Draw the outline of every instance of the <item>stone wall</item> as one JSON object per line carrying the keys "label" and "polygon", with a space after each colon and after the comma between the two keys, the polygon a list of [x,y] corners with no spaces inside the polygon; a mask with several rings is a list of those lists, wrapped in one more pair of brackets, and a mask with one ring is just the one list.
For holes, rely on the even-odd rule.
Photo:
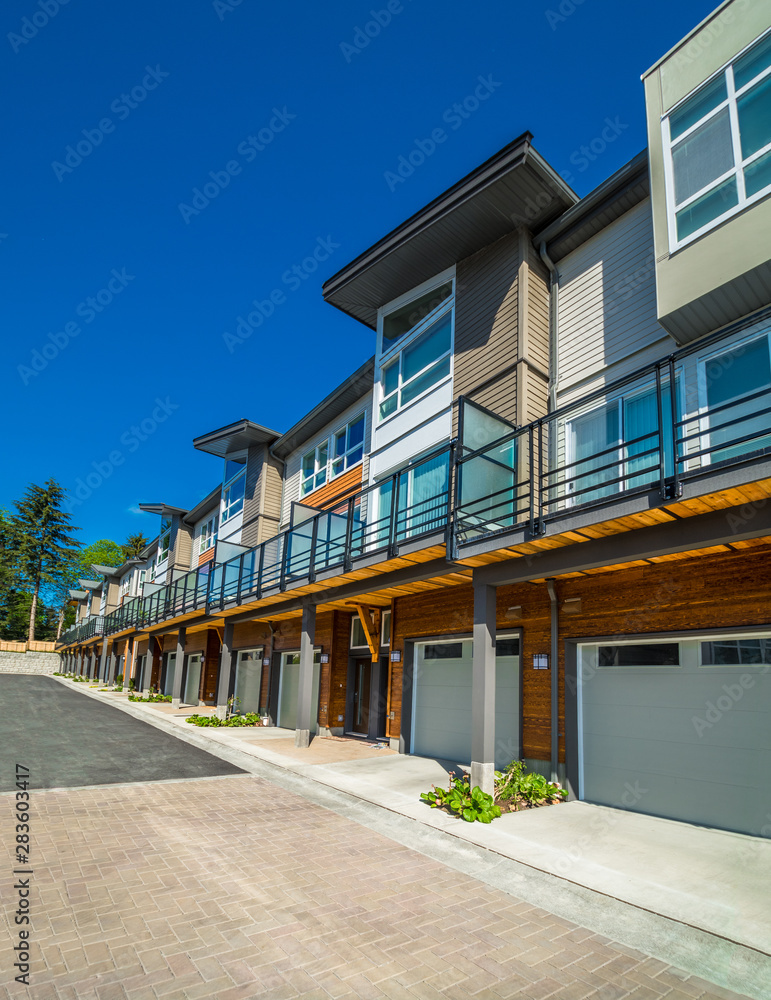
{"label": "stone wall", "polygon": [[40,652],[29,651],[25,652],[16,652],[0,651],[0,674],[10,673],[21,674],[41,674],[50,675],[62,669],[61,658],[58,653]]}

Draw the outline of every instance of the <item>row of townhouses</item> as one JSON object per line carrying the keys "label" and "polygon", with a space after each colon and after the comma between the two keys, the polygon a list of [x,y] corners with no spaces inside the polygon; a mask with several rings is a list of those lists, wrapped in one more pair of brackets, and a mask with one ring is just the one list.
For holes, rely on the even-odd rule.
{"label": "row of townhouses", "polygon": [[580,200],[523,134],[327,280],[322,298],[361,323],[375,355],[284,434],[245,418],[193,441],[223,474],[210,494],[191,511],[160,500],[142,506],[156,520],[157,537],[140,556],[117,568],[99,566],[74,594],[79,620],[59,643],[68,669],[168,693],[176,704],[258,712],[306,746],[314,733],[385,739],[400,751],[468,764],[474,784],[490,790],[494,771],[515,758],[566,782],[573,798],[756,835],[771,832],[771,562],[771,4],[728,0],[644,75],[649,147]]}

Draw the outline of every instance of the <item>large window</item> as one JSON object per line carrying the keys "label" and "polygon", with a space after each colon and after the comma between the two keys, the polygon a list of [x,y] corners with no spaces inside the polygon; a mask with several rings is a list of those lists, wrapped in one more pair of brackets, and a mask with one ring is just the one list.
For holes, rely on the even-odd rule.
{"label": "large window", "polygon": [[663,121],[663,138],[667,159],[667,178],[671,250],[707,231],[724,219],[771,192],[771,33],[767,33],[748,50],[668,114]]}
{"label": "large window", "polygon": [[245,491],[246,458],[226,458],[223,487],[223,503],[221,519],[222,525],[243,510]]}
{"label": "large window", "polygon": [[158,547],[157,563],[161,563],[168,558],[171,538],[171,520],[167,519],[162,519]]}
{"label": "large window", "polygon": [[450,374],[453,330],[453,280],[444,282],[383,314],[381,324],[380,353],[380,398],[378,411],[380,420],[384,420],[419,397]]}
{"label": "large window", "polygon": [[708,412],[708,450],[706,440],[702,445],[708,452],[712,462],[724,461],[771,447],[771,415],[768,411],[771,400],[771,333],[764,332],[761,336],[734,345],[729,349],[718,352],[703,360],[701,372],[702,391]]}
{"label": "large window", "polygon": [[328,479],[332,479],[351,468],[363,459],[364,449],[365,415],[361,414],[337,430],[314,449],[303,455],[301,479],[301,497],[325,485]]}
{"label": "large window", "polygon": [[202,554],[214,546],[217,536],[218,516],[215,514],[201,526],[199,537],[199,553]]}

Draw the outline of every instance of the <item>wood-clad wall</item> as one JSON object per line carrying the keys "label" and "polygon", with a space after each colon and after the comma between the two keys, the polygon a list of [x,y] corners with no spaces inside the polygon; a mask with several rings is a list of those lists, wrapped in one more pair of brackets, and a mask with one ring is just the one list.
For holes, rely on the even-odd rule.
{"label": "wood-clad wall", "polygon": [[[755,549],[669,561],[612,572],[595,571],[589,575],[555,582],[560,605],[559,631],[560,647],[560,733],[564,732],[564,641],[570,639],[734,627],[769,624],[771,617],[771,546],[760,546]],[[533,670],[533,654],[550,652],[550,602],[545,584],[526,583],[497,589],[497,631],[522,630],[521,666],[523,682],[523,753],[525,757],[546,760],[550,757],[551,671]],[[404,651],[405,640],[448,633],[471,634],[473,623],[473,588],[458,587],[395,599],[392,626],[392,648]],[[391,709],[395,714],[389,735],[399,736],[402,692],[402,663],[393,663],[390,681]],[[565,613],[565,601],[580,597],[581,613]],[[564,742],[560,739],[560,759],[564,761]]]}

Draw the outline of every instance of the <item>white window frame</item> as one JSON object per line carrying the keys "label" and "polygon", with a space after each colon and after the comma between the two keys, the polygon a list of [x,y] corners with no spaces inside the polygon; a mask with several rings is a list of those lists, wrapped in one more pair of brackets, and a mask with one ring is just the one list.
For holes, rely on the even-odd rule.
{"label": "white window frame", "polygon": [[[391,630],[392,626],[392,610],[388,609],[383,609],[381,616],[381,622],[380,643],[381,647],[390,646],[392,634]],[[385,638],[386,628],[386,619],[388,619],[388,639]]]}
{"label": "white window frame", "polygon": [[[302,455],[300,474],[301,479],[300,486],[300,494],[301,498],[325,486],[329,478],[329,464],[330,438],[327,437],[313,448]],[[313,470],[309,475],[305,475],[305,461],[313,455]],[[320,451],[326,446],[326,458],[324,462],[320,461]],[[323,474],[323,481],[318,482],[318,477]]]}
{"label": "white window frame", "polygon": [[[332,433],[329,443],[328,458],[328,482],[350,470],[363,461],[366,436],[366,411],[362,411]],[[344,434],[347,442],[349,427],[363,420],[362,443],[346,449],[342,455],[338,456],[334,454],[336,441],[339,434]],[[355,452],[360,446],[362,451],[362,457],[355,462],[348,464],[348,457],[351,453]],[[342,461],[343,465],[341,471],[335,472],[334,467],[337,461]]]}
{"label": "white window frame", "polygon": [[[366,451],[367,419],[367,410],[360,412],[339,426],[313,448],[304,452],[301,458],[300,475],[300,498],[305,497],[323,487],[336,478],[342,475],[362,462]],[[334,450],[337,436],[343,432],[347,437],[349,427],[363,419],[364,425],[362,443],[346,450],[342,456],[334,456]],[[353,463],[348,464],[348,455],[360,447],[362,448],[362,458]],[[314,461],[314,471],[307,476],[304,471],[305,462],[312,454]],[[319,460],[319,453],[326,445],[326,461],[321,464]],[[335,462],[343,459],[343,467],[339,472],[334,471]],[[324,477],[323,482],[317,482],[317,478],[323,473]]]}
{"label": "white window frame", "polygon": [[369,649],[368,643],[366,641],[366,633],[364,636],[365,642],[361,644],[354,645],[354,635],[355,623],[358,621],[363,633],[364,633],[364,627],[357,612],[352,616],[349,640],[349,649],[352,650]]}
{"label": "white window frame", "polygon": [[[749,90],[771,75],[771,67],[767,68],[737,91],[734,84],[733,64],[752,48],[771,34],[771,29],[761,34],[737,54],[732,59],[680,101],[662,117],[661,122],[670,253],[674,253],[718,226],[724,221],[771,194],[771,183],[750,197],[746,195],[744,169],[763,156],[771,151],[771,142],[745,159],[742,158],[737,100]],[[673,148],[726,108],[729,110],[734,166],[684,201],[679,206],[675,204]],[[738,203],[680,241],[677,236],[677,213],[713,190],[733,176],[736,177]],[[673,141],[670,130],[670,116],[697,93],[722,75],[726,80],[727,98],[711,110]]]}
{"label": "white window frame", "polygon": [[[163,526],[166,519],[162,519],[162,525],[158,540],[158,544],[157,563],[160,564],[168,559],[171,549],[172,518],[168,518],[168,527],[164,529]],[[167,546],[164,551],[163,544],[165,538],[167,542]]]}
{"label": "white window frame", "polygon": [[[222,497],[222,510],[220,520],[220,527],[222,526],[243,511],[245,500],[245,485],[246,469],[244,465],[244,471],[234,476],[225,484],[223,484]],[[240,480],[244,480],[244,493],[234,501],[229,502],[229,495],[233,488]],[[232,509],[240,503],[240,505],[236,511]]]}
{"label": "white window frame", "polygon": [[[455,270],[453,266],[379,308],[377,324],[377,360],[373,411],[378,425],[382,425],[404,411],[441,385],[452,381],[454,368],[455,299],[456,290]],[[397,388],[388,393],[389,397],[396,394],[398,407],[384,418],[380,414],[380,407],[386,396],[384,389],[384,371],[394,360],[401,368],[403,351],[408,347],[448,312],[450,316],[450,349],[411,377],[407,383],[402,383],[400,374]],[[452,283],[452,294],[418,323],[414,329],[384,350],[383,343],[383,321],[388,314],[448,282]],[[431,367],[449,356],[449,373],[405,404],[398,405],[399,396],[405,385],[418,379]]]}
{"label": "white window frame", "polygon": [[219,514],[215,513],[200,526],[199,533],[199,555],[204,553],[213,547],[216,542],[218,531]]}

